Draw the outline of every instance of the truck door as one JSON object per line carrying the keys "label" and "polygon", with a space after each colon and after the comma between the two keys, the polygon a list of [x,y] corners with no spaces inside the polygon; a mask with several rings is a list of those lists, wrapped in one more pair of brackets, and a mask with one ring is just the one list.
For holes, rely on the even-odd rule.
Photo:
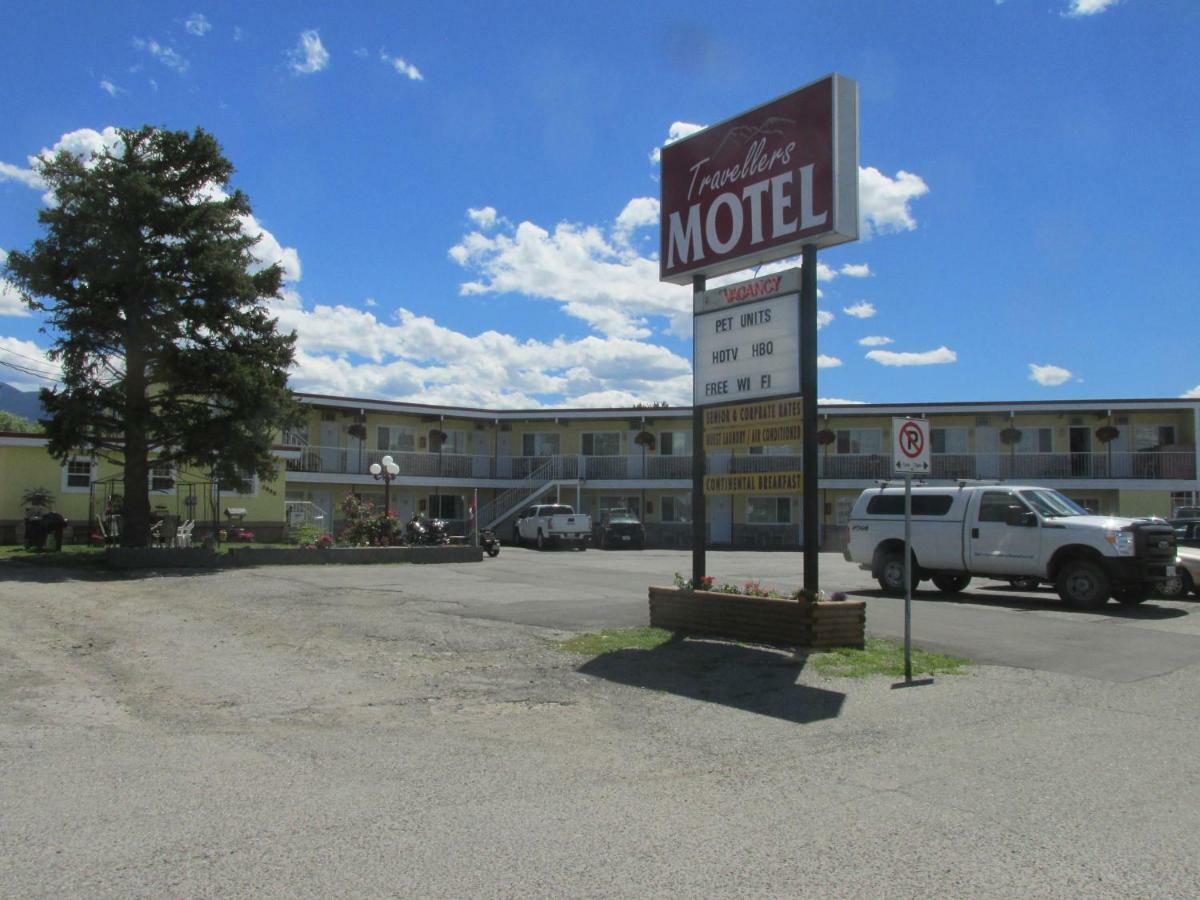
{"label": "truck door", "polygon": [[1036,515],[1014,491],[998,489],[983,491],[968,520],[969,536],[969,568],[973,573],[1008,575],[1039,575],[1041,527]]}

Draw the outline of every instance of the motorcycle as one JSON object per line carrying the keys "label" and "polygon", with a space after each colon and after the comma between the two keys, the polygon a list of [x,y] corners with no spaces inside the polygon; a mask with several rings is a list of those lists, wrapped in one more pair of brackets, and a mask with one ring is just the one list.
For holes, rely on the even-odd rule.
{"label": "motorcycle", "polygon": [[499,555],[500,549],[500,543],[493,531],[484,529],[479,532],[479,537],[480,545],[489,557],[493,558]]}
{"label": "motorcycle", "polygon": [[418,514],[412,517],[405,526],[406,542],[411,545],[444,545],[449,543],[449,538],[446,521],[439,519],[429,519]]}

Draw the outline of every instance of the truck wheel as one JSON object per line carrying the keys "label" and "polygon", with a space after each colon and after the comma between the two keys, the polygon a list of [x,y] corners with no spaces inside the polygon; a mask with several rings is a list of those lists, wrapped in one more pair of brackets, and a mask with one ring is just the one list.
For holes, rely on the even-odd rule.
{"label": "truck wheel", "polygon": [[1032,591],[1038,588],[1040,581],[1037,577],[1027,576],[1025,577],[1018,577],[1009,579],[1010,585],[1015,589],[1025,591]]}
{"label": "truck wheel", "polygon": [[519,528],[514,525],[513,538],[513,544],[518,547],[522,545],[522,540]]}
{"label": "truck wheel", "polygon": [[580,551],[586,551],[588,548],[586,541],[580,540],[577,545]]}
{"label": "truck wheel", "polygon": [[1063,601],[1074,608],[1081,609],[1100,607],[1106,603],[1110,592],[1110,583],[1106,574],[1100,566],[1086,559],[1070,560],[1059,572],[1056,584],[1057,591]]}
{"label": "truck wheel", "polygon": [[[902,552],[896,551],[887,552],[882,558],[879,570],[878,582],[885,593],[901,596],[905,595],[904,578],[904,557]],[[915,592],[919,580],[917,569],[914,562],[912,569],[912,587]]]}
{"label": "truck wheel", "polygon": [[932,579],[933,584],[942,593],[948,595],[955,595],[961,593],[971,581],[971,576],[964,573],[957,573],[953,574],[945,574],[935,575]]}
{"label": "truck wheel", "polygon": [[546,549],[546,541],[543,532],[539,529],[536,536],[536,546],[539,551],[542,551]]}

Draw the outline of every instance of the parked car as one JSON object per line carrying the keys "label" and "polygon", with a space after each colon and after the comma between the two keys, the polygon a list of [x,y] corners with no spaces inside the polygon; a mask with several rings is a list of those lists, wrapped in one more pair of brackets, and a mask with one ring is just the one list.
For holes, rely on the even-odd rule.
{"label": "parked car", "polygon": [[1178,546],[1200,548],[1200,518],[1188,518],[1186,519],[1174,519],[1169,522],[1175,533]]}
{"label": "parked car", "polygon": [[1182,599],[1191,593],[1200,596],[1200,548],[1189,546],[1182,546],[1177,550],[1176,574],[1160,580],[1156,585],[1156,594],[1166,599]]}
{"label": "parked car", "polygon": [[628,547],[643,549],[645,545],[645,528],[632,511],[624,508],[614,508],[601,511],[600,536],[600,545],[603,550],[618,547]]}

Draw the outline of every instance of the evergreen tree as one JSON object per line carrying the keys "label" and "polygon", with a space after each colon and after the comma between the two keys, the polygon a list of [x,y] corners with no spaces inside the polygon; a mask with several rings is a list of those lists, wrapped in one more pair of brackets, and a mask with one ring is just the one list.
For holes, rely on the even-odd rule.
{"label": "evergreen tree", "polygon": [[44,312],[54,341],[50,355],[62,365],[63,387],[41,392],[50,453],[62,460],[79,451],[95,452],[123,465],[125,516],[122,544],[143,547],[149,538],[149,471],[153,460],[213,473],[217,478],[242,482],[251,473],[270,478],[276,466],[270,451],[277,431],[296,420],[299,407],[285,384],[294,353],[295,334],[280,334],[263,303],[281,290],[280,266],[260,267],[250,252],[256,241],[242,229],[252,210],[245,194],[227,191],[233,168],[214,138],[198,128],[193,134],[149,127],[120,131],[121,145],[82,159],[63,151],[37,165],[54,201],[38,215],[46,233],[26,252],[11,252],[7,272],[30,308]]}

